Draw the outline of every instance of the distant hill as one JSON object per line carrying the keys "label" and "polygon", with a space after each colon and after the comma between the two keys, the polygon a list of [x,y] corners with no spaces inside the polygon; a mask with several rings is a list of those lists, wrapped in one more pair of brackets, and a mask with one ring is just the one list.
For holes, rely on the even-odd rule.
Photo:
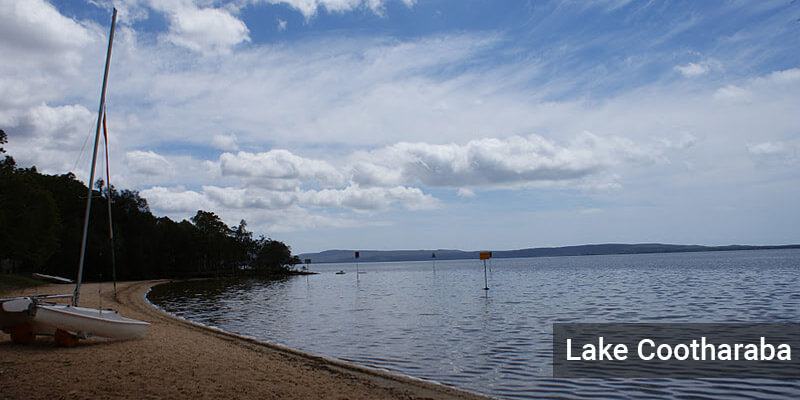
{"label": "distant hill", "polygon": [[[643,244],[596,244],[560,247],[532,248],[515,250],[493,251],[492,258],[517,258],[567,256],[622,254],[662,253],[715,251],[753,250],[800,248],[800,244],[790,245],[757,246],[745,245],[713,246],[664,244],[653,243]],[[359,250],[361,262],[421,261],[431,260],[434,253],[437,260],[477,259],[480,251],[466,251],[445,249],[435,250],[391,250],[387,251],[369,250]],[[354,250],[328,250],[324,252],[299,254],[300,260],[311,259],[313,263],[344,263],[354,261]]]}

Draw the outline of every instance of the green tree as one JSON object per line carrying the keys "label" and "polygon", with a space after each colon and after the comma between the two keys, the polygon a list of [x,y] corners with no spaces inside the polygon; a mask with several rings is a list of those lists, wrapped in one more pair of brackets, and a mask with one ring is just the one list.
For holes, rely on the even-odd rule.
{"label": "green tree", "polygon": [[[11,156],[5,156],[0,163],[0,259],[10,259],[16,265],[19,261],[24,268],[37,269],[43,265],[58,248],[58,232],[60,228],[57,209],[52,195],[38,184],[36,178],[39,174],[34,167],[27,169],[17,169],[15,162]],[[2,145],[8,143],[7,134],[0,129],[0,154],[5,154],[6,150]]]}
{"label": "green tree", "polygon": [[215,213],[201,210],[199,210],[194,217],[191,218],[192,223],[197,227],[202,234],[212,236],[227,236],[231,230]]}
{"label": "green tree", "polygon": [[57,208],[53,196],[39,185],[34,178],[37,173],[35,168],[17,170],[0,176],[0,259],[8,259],[21,263],[25,269],[39,269],[56,251],[59,247],[58,234],[60,227]]}
{"label": "green tree", "polygon": [[[148,278],[162,276],[166,273],[163,263],[159,261],[158,242],[159,238],[157,220],[151,213],[146,200],[135,191],[125,190],[119,192],[112,186],[105,189],[106,196],[111,196],[112,202],[112,217],[114,229],[114,248],[116,255],[117,274],[122,279]],[[107,211],[101,222],[107,224]],[[99,207],[105,209],[107,205],[107,200]]]}
{"label": "green tree", "polygon": [[234,259],[235,265],[232,267],[235,274],[239,268],[248,267],[252,266],[252,261],[256,255],[257,243],[253,238],[253,233],[246,229],[247,223],[243,218],[233,232],[233,238],[235,242],[235,250]]}
{"label": "green tree", "polygon": [[199,240],[202,245],[202,254],[201,271],[206,273],[211,272],[218,272],[225,267],[226,261],[229,261],[226,256],[229,252],[230,248],[233,244],[230,238],[232,231],[215,213],[206,211],[199,210],[191,220],[199,232],[200,236]]}
{"label": "green tree", "polygon": [[177,223],[166,217],[157,219],[156,226],[156,235],[152,238],[155,242],[154,254],[156,254],[157,262],[160,266],[161,275],[158,277],[187,277],[195,274],[201,264],[202,245],[199,241],[199,232],[195,226],[187,220]]}
{"label": "green tree", "polygon": [[[5,156],[0,162],[0,174],[9,174],[14,172],[16,165],[14,159],[10,156]],[[7,136],[4,130],[0,129],[0,154],[7,153],[2,145],[8,143]]]}
{"label": "green tree", "polygon": [[[45,264],[41,270],[45,273],[72,278],[76,277],[80,249],[87,188],[83,183],[77,180],[73,173],[58,175],[46,175],[40,174],[36,175],[38,184],[52,195],[55,202],[61,227],[57,232],[60,245],[56,251]],[[95,275],[86,273],[85,276],[94,279]]]}
{"label": "green tree", "polygon": [[292,256],[290,248],[282,242],[262,237],[257,242],[257,250],[253,265],[256,270],[269,275],[282,274],[288,273],[293,265],[300,263],[298,256]]}

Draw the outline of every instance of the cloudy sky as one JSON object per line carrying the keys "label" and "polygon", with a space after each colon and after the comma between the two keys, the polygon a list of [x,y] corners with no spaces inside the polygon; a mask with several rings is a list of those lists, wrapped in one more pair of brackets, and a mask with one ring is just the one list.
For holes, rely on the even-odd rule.
{"label": "cloudy sky", "polygon": [[107,99],[112,181],[117,187],[138,190],[156,215],[182,220],[200,209],[214,211],[232,226],[245,218],[251,231],[288,242],[296,253],[329,249],[504,249],[610,242],[662,242],[688,244],[780,244],[800,242],[800,1],[720,1],[326,0],[2,0],[0,4],[0,124],[9,136],[8,150],[21,166],[36,165],[41,172],[58,174],[73,170],[82,181],[88,180],[88,168],[112,6],[120,10]]}

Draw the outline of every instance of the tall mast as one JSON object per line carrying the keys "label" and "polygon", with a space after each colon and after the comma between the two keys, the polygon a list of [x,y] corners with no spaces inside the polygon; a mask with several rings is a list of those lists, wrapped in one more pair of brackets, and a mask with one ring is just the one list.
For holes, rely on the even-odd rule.
{"label": "tall mast", "polygon": [[105,68],[98,114],[93,154],[89,181],[87,186],[89,187],[86,205],[82,241],[76,285],[72,299],[72,305],[77,307],[79,298],[80,288],[82,281],[83,270],[88,237],[89,219],[91,208],[95,170],[101,126],[105,107],[105,99],[112,47],[116,22],[117,11],[115,7],[113,10],[112,21],[109,38]]}
{"label": "tall mast", "polygon": [[108,152],[108,137],[106,121],[107,119],[107,114],[103,113],[103,133],[105,149],[106,179],[106,191],[108,206],[109,235],[111,248],[112,273],[113,287],[113,296],[115,300],[117,299],[116,276],[116,265],[114,235],[112,213],[112,187],[110,177],[110,168],[109,164],[110,162]]}

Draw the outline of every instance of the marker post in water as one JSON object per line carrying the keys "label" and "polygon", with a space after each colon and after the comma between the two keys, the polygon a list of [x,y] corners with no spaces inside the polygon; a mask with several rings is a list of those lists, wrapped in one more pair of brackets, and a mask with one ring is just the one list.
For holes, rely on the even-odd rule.
{"label": "marker post in water", "polygon": [[358,260],[360,256],[360,252],[356,250],[354,254],[357,271],[357,273],[356,275],[358,281],[359,269]]}
{"label": "marker post in water", "polygon": [[493,252],[480,252],[479,255],[479,259],[483,261],[484,268],[484,272],[485,284],[484,290],[489,290],[488,285],[487,269],[486,262],[487,259],[491,259],[492,253]]}

